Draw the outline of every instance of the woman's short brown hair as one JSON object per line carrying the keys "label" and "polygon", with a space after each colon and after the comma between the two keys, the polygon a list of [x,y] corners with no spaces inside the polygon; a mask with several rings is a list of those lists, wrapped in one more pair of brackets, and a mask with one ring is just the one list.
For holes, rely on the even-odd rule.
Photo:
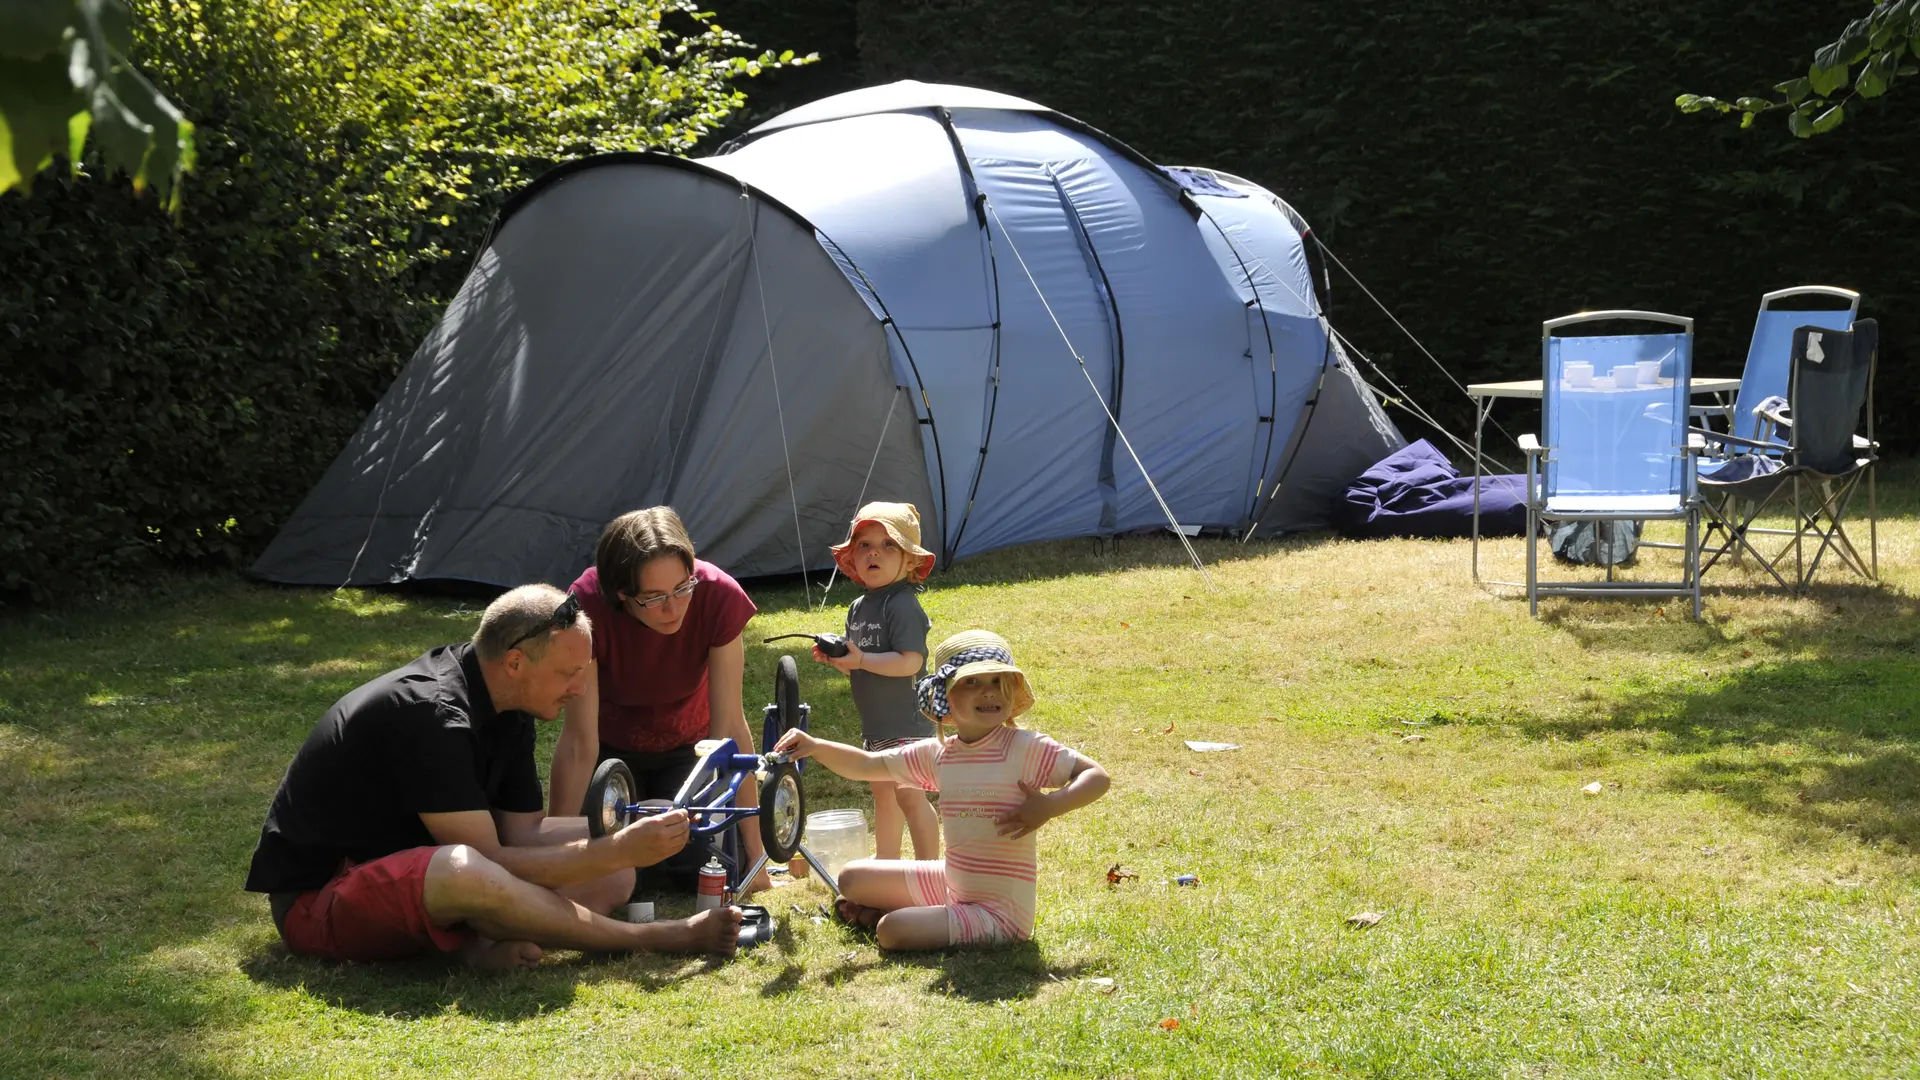
{"label": "woman's short brown hair", "polygon": [[611,606],[620,607],[620,592],[631,596],[639,593],[641,571],[645,564],[664,555],[677,555],[690,575],[694,572],[695,549],[679,516],[671,507],[662,505],[630,512],[613,519],[604,529],[596,545],[595,560],[601,594]]}

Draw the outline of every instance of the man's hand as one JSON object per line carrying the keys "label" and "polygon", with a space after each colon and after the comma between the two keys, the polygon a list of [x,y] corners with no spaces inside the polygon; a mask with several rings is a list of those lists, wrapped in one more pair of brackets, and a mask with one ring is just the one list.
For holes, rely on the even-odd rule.
{"label": "man's hand", "polygon": [[796,727],[784,733],[776,743],[773,749],[788,756],[792,760],[799,760],[811,756],[818,742],[806,732]]}
{"label": "man's hand", "polygon": [[619,831],[614,837],[630,864],[636,867],[651,866],[680,851],[686,846],[689,836],[689,819],[686,810],[676,809],[642,817]]}
{"label": "man's hand", "polygon": [[840,657],[832,657],[821,651],[818,645],[813,646],[812,652],[814,660],[828,664],[841,673],[846,674],[862,668],[864,653],[849,639],[847,655]]}
{"label": "man's hand", "polygon": [[1019,806],[995,821],[1000,835],[1018,839],[1036,831],[1055,816],[1055,809],[1052,797],[1036,787],[1022,780],[1018,786],[1027,797]]}

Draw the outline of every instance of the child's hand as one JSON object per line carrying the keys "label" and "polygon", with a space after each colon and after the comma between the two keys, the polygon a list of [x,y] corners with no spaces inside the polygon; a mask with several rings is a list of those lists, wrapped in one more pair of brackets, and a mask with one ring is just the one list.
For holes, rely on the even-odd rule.
{"label": "child's hand", "polygon": [[783,734],[773,747],[773,751],[785,754],[792,760],[800,760],[812,755],[817,741],[806,732],[795,727]]}
{"label": "child's hand", "polygon": [[1054,802],[1049,795],[1025,781],[1020,781],[1019,787],[1026,797],[1022,804],[995,821],[1000,835],[1018,839],[1036,831],[1055,816]]}
{"label": "child's hand", "polygon": [[863,666],[864,653],[852,642],[848,641],[848,654],[843,657],[832,657],[820,652],[816,645],[814,652],[816,658],[832,666],[843,675],[859,669]]}

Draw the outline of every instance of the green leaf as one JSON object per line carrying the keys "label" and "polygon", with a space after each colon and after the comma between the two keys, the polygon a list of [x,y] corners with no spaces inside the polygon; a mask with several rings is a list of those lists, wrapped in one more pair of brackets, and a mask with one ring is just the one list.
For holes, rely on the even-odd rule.
{"label": "green leaf", "polygon": [[56,54],[32,61],[0,63],[0,115],[8,129],[8,171],[10,182],[0,183],[0,191],[16,183],[30,189],[32,177],[69,146],[69,116],[84,107],[85,99],[76,93],[68,77],[67,56]]}
{"label": "green leaf", "polygon": [[28,60],[38,59],[56,51],[62,51],[66,32],[74,13],[74,4],[69,0],[0,0],[0,56]]}
{"label": "green leaf", "polygon": [[1891,52],[1883,52],[1864,67],[1856,85],[1861,97],[1874,98],[1882,95],[1890,88],[1898,74],[1899,56]]}
{"label": "green leaf", "polygon": [[1848,25],[1835,45],[1843,62],[1847,64],[1857,63],[1868,56],[1872,50],[1872,16],[1868,15],[1854,20]]}
{"label": "green leaf", "polygon": [[1762,98],[1747,96],[1736,100],[1733,107],[1751,113],[1764,111],[1773,107],[1773,102]]}
{"label": "green leaf", "polygon": [[1812,106],[1802,106],[1788,116],[1788,125],[1790,133],[1801,138],[1809,138],[1813,133],[1812,126]]}
{"label": "green leaf", "polygon": [[1848,64],[1841,59],[1840,43],[1832,43],[1818,50],[1810,67],[1808,76],[1813,94],[1825,97],[1849,85]]}
{"label": "green leaf", "polygon": [[1811,134],[1818,135],[1832,130],[1841,124],[1844,119],[1843,107],[1836,104],[1827,110],[1814,120],[1811,129]]}
{"label": "green leaf", "polygon": [[1811,80],[1803,77],[1787,81],[1776,85],[1775,90],[1784,94],[1789,105],[1798,105],[1807,98],[1812,91]]}
{"label": "green leaf", "polygon": [[1723,104],[1712,97],[1692,94],[1680,94],[1675,101],[1675,105],[1684,113],[1690,114]]}

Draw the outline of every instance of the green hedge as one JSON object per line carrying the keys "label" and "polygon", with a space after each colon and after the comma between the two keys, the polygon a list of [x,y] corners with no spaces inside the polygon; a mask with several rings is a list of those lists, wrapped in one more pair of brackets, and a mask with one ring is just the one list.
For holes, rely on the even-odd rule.
{"label": "green hedge", "polygon": [[118,179],[43,177],[32,197],[0,195],[0,342],[0,456],[0,596],[52,597],[171,565],[239,565],[258,551],[363,419],[459,284],[502,199],[558,160],[606,150],[689,149],[745,101],[731,80],[783,64],[716,26],[689,0],[501,0],[425,5],[415,0],[220,0],[139,4],[135,58],[198,125],[198,157],[176,222]]}
{"label": "green hedge", "polygon": [[[1878,407],[1895,450],[1920,449],[1915,427],[1898,423],[1920,400],[1903,371],[1920,340],[1909,313],[1920,307],[1911,253],[1920,248],[1920,146],[1911,135],[1920,104],[1909,85],[1858,110],[1832,135],[1797,141],[1772,117],[1746,132],[1724,118],[1681,115],[1672,103],[1681,92],[1738,95],[1793,75],[1865,5],[1862,1],[1745,5],[1681,2],[1552,0],[1468,4],[1423,0],[1387,5],[1311,0],[1287,3],[1193,0],[1185,4],[959,0],[846,0],[856,8],[860,83],[907,78],[968,84],[1025,96],[1091,123],[1163,163],[1208,165],[1248,177],[1283,195],[1460,382],[1537,376],[1539,321],[1586,308],[1635,306],[1695,316],[1698,372],[1738,375],[1761,293],[1799,283],[1845,284],[1865,293],[1865,314],[1882,317],[1884,341]],[[1469,428],[1466,398],[1336,269],[1331,302],[1335,321],[1371,358],[1458,433]],[[775,0],[748,0],[732,15],[748,32]]]}

